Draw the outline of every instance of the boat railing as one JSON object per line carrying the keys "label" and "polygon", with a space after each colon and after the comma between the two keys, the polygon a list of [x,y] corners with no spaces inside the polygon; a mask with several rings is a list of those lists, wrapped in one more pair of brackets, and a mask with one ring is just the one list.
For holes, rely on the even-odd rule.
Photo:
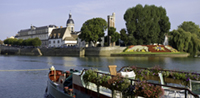
{"label": "boat railing", "polygon": [[[171,70],[166,70],[162,69],[159,71],[163,71],[176,72],[180,73],[191,74],[200,75],[200,73],[194,72],[187,72],[183,71]],[[123,71],[122,70],[125,68],[130,68],[132,66],[124,66],[118,71],[117,72]],[[153,69],[147,68],[139,67],[135,67],[138,69],[152,70],[155,70]]]}
{"label": "boat railing", "polygon": [[[188,98],[188,94],[190,94],[196,98],[200,98],[198,95],[193,93],[190,89],[182,87],[178,87],[167,85],[157,84],[159,83],[146,82],[149,84],[151,84],[155,86],[157,86],[155,85],[159,86],[163,87],[161,86],[168,87],[174,89],[180,90],[184,90],[185,92],[184,91],[185,98]],[[133,82],[133,81],[138,82],[140,82],[140,80],[132,79],[124,77],[120,77],[124,79],[129,79],[130,81],[131,86]],[[113,77],[117,77],[115,75],[105,74],[107,73],[97,72],[96,70],[97,76],[97,77],[100,76],[99,74],[107,75]],[[84,71],[83,69],[80,75],[80,76],[83,75],[84,72],[88,70],[89,69],[84,69]],[[99,95],[99,87],[97,83],[97,87],[98,97]],[[118,72],[122,71],[123,68],[126,68],[124,67],[122,67]],[[112,98],[114,97],[114,93],[112,90]],[[132,96],[130,97],[132,98]]]}

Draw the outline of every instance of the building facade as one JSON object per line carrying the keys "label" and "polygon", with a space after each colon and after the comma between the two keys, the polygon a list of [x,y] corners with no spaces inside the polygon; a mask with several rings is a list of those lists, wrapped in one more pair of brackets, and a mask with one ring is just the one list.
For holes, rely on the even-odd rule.
{"label": "building facade", "polygon": [[77,44],[77,40],[78,36],[77,33],[79,32],[74,32],[74,21],[73,21],[71,13],[69,15],[69,19],[67,20],[66,27],[63,28],[63,27],[58,28],[53,30],[49,37],[49,47],[56,47],[71,46],[76,46]]}
{"label": "building facade", "polygon": [[49,35],[51,34],[52,30],[56,28],[58,26],[53,25],[50,25],[46,26],[39,27],[33,26],[31,26],[30,29],[28,29],[20,30],[17,35],[16,38],[25,40],[26,39],[30,38],[34,38],[38,37],[41,41],[42,45],[41,43],[41,47],[45,47],[48,46],[49,43],[48,42]]}
{"label": "building facade", "polygon": [[108,28],[111,27],[115,27],[115,13],[111,13],[113,14],[111,15],[106,16],[108,17]]}

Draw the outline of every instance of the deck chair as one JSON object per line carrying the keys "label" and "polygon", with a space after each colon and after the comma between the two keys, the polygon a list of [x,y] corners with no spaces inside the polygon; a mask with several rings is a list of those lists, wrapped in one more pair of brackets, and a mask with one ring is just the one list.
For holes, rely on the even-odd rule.
{"label": "deck chair", "polygon": [[117,73],[116,69],[117,65],[111,65],[107,66],[109,67],[110,74],[113,75],[117,75]]}
{"label": "deck chair", "polygon": [[[168,95],[169,97],[169,95],[174,93],[174,97],[176,97],[176,93],[177,95],[178,93],[181,98],[180,92],[183,92],[185,90],[181,90],[173,88],[162,86],[163,89],[169,91]],[[160,80],[161,84],[164,85],[165,84],[164,81],[162,73],[158,73]]]}
{"label": "deck chair", "polygon": [[199,95],[200,98],[200,81],[192,80],[191,79],[189,80],[190,86],[190,90],[195,94]]}

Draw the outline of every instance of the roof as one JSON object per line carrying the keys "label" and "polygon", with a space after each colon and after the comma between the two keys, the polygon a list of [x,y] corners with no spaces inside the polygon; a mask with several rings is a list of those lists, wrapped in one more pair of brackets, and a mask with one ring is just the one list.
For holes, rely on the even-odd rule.
{"label": "roof", "polygon": [[[64,35],[67,28],[66,27],[64,28],[53,29],[52,33],[50,34],[49,39],[54,39],[63,38]],[[77,34],[73,33],[69,34],[72,36],[70,37],[65,37],[64,40],[71,41],[76,41],[76,38],[79,36]]]}
{"label": "roof", "polygon": [[68,19],[66,24],[74,24],[74,21],[73,21],[71,13],[69,15],[69,19]]}
{"label": "roof", "polygon": [[[65,32],[66,28],[67,27],[63,28],[53,29],[52,33],[50,34],[49,39],[53,39],[62,38]],[[54,37],[54,35],[55,35],[55,36]]]}

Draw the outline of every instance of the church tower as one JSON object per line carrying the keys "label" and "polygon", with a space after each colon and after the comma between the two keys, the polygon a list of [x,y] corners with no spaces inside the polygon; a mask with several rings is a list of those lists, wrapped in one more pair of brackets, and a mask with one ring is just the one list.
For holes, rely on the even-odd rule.
{"label": "church tower", "polygon": [[111,27],[115,27],[115,13],[112,13],[112,15],[108,15],[108,28]]}
{"label": "church tower", "polygon": [[74,21],[73,21],[71,13],[69,15],[69,19],[67,20],[66,27],[70,29],[69,30],[72,32],[70,33],[74,32]]}
{"label": "church tower", "polygon": [[[115,29],[115,13],[112,13],[112,15],[108,15],[108,29],[110,27],[114,27]],[[112,44],[112,47],[114,43],[111,43],[111,36],[109,36],[107,40],[109,41],[107,41],[109,46],[111,46]],[[107,33],[108,35],[108,32]]]}

